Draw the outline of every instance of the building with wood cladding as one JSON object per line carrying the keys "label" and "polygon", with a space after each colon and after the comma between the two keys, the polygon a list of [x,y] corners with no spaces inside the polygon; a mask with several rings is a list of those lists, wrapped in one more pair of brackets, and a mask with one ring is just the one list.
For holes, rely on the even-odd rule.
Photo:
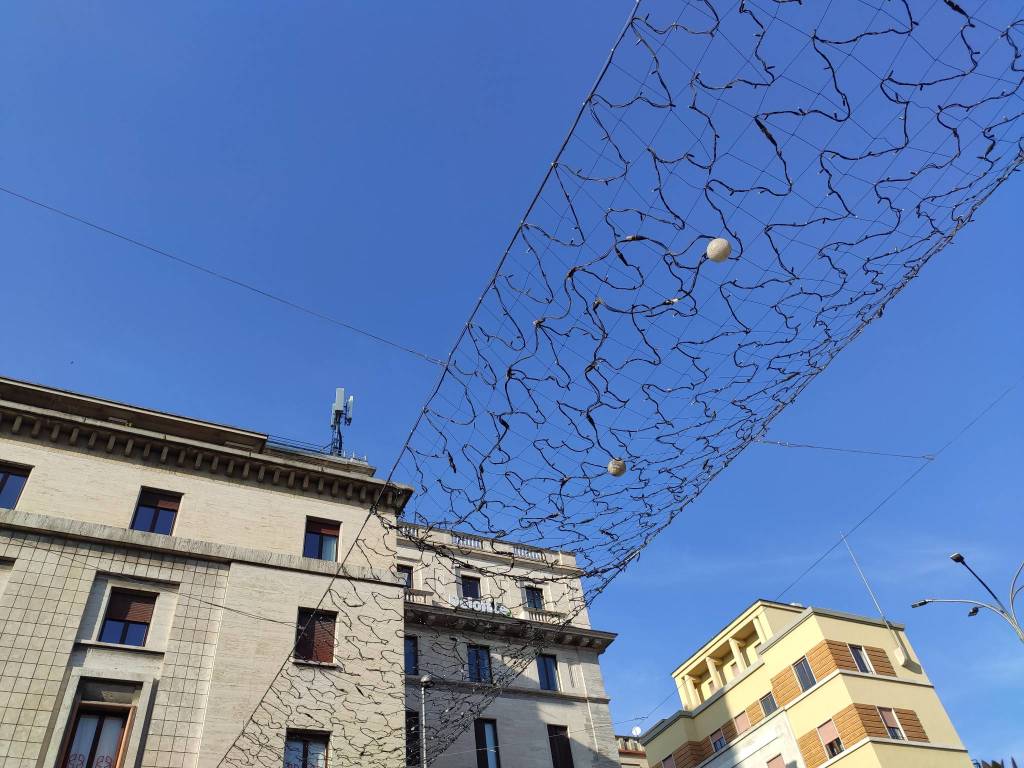
{"label": "building with wood cladding", "polygon": [[[447,714],[439,705],[486,695],[488,707],[460,725],[459,738],[432,763],[443,768],[615,768],[616,750],[598,658],[615,635],[590,628],[573,555],[444,531],[431,531],[434,548],[425,552],[415,527],[397,524],[414,489],[378,478],[367,463],[276,443],[266,435],[0,377],[0,765],[11,768],[214,768],[219,765],[300,768],[397,768],[420,762],[408,736],[418,736],[418,675],[431,673],[427,732]],[[459,556],[457,569],[436,554],[447,549]],[[510,683],[501,677],[515,662],[518,678]]]}
{"label": "building with wood cladding", "polygon": [[758,600],[672,672],[682,706],[676,714],[657,723],[642,738],[651,768],[819,768],[832,765],[848,768],[970,768],[970,760],[936,692],[912,650],[902,626],[836,611]]}

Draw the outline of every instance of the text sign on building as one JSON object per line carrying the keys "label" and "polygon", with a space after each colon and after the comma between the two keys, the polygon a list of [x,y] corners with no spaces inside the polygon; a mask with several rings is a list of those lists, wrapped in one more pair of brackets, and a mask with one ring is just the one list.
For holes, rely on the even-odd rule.
{"label": "text sign on building", "polygon": [[511,612],[509,608],[503,604],[495,602],[493,599],[483,598],[476,599],[468,598],[461,598],[455,595],[449,594],[446,599],[453,608],[462,608],[479,612],[496,614],[507,617],[511,616]]}

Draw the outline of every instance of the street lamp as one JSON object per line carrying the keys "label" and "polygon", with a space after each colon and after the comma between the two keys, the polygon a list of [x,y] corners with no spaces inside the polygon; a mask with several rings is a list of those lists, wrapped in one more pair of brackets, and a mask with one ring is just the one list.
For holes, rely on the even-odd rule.
{"label": "street lamp", "polygon": [[430,675],[425,674],[420,678],[421,696],[421,706],[419,730],[420,752],[420,758],[421,768],[427,768],[426,726],[426,692],[433,684],[433,680]]}
{"label": "street lamp", "polygon": [[1024,584],[1017,586],[1024,569],[1024,561],[1019,567],[1010,585],[1008,608],[983,579],[970,566],[963,555],[957,551],[949,556],[953,562],[963,566],[982,586],[993,599],[994,603],[987,603],[975,600],[965,599],[939,599],[931,598],[920,600],[912,604],[911,608],[918,608],[933,603],[947,603],[964,604],[972,606],[968,613],[969,618],[976,616],[982,608],[991,611],[999,616],[1008,623],[1022,643],[1024,643],[1024,629],[1016,613],[1015,602],[1020,592],[1024,590]]}

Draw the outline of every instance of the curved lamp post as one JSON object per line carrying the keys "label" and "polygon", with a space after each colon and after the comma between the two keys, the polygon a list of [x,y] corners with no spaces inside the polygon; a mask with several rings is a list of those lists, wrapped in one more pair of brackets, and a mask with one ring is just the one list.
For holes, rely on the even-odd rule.
{"label": "curved lamp post", "polygon": [[911,608],[918,608],[933,603],[946,603],[963,604],[972,606],[968,612],[969,617],[976,616],[983,608],[996,614],[1008,623],[1022,643],[1024,643],[1024,629],[1016,613],[1015,602],[1018,596],[1024,589],[1024,584],[1017,585],[1024,570],[1024,561],[1019,567],[1010,585],[1008,608],[982,578],[970,567],[961,553],[954,553],[949,557],[952,561],[965,567],[972,576],[977,580],[993,599],[994,603],[988,603],[980,601],[967,599],[943,599],[929,598],[912,603]]}

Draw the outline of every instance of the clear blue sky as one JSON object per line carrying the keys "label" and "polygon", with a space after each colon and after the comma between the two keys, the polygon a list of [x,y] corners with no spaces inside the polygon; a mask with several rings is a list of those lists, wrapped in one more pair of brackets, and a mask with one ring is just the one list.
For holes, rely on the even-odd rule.
{"label": "clear blue sky", "polygon": [[[156,9],[133,4],[9,3],[0,13],[0,183],[432,354],[443,357],[502,251],[632,3],[567,1],[558,3],[424,4],[333,3],[250,6],[178,3]],[[4,296],[2,374],[316,442],[328,440],[326,424],[334,386],[345,385],[359,398],[350,444],[386,469],[436,374],[429,365],[202,276],[114,239],[0,195],[0,284]],[[620,633],[604,664],[615,719],[623,732],[672,692],[670,669],[755,597],[773,597],[848,525],[879,502],[914,468],[908,460],[754,446],[735,462],[594,606],[594,624]],[[1024,372],[1020,177],[1004,187],[949,249],[771,426],[773,439],[911,453],[934,452]],[[1016,390],[926,469],[851,539],[892,618],[903,622],[973,756],[1024,755],[1024,652],[995,619],[937,606],[910,612],[916,598],[977,593],[946,555],[959,548],[1002,589],[1024,553],[1024,474],[1020,470],[1024,388]],[[836,554],[788,593],[790,600],[867,613],[873,610],[847,559]],[[670,697],[644,725],[676,708]]]}

